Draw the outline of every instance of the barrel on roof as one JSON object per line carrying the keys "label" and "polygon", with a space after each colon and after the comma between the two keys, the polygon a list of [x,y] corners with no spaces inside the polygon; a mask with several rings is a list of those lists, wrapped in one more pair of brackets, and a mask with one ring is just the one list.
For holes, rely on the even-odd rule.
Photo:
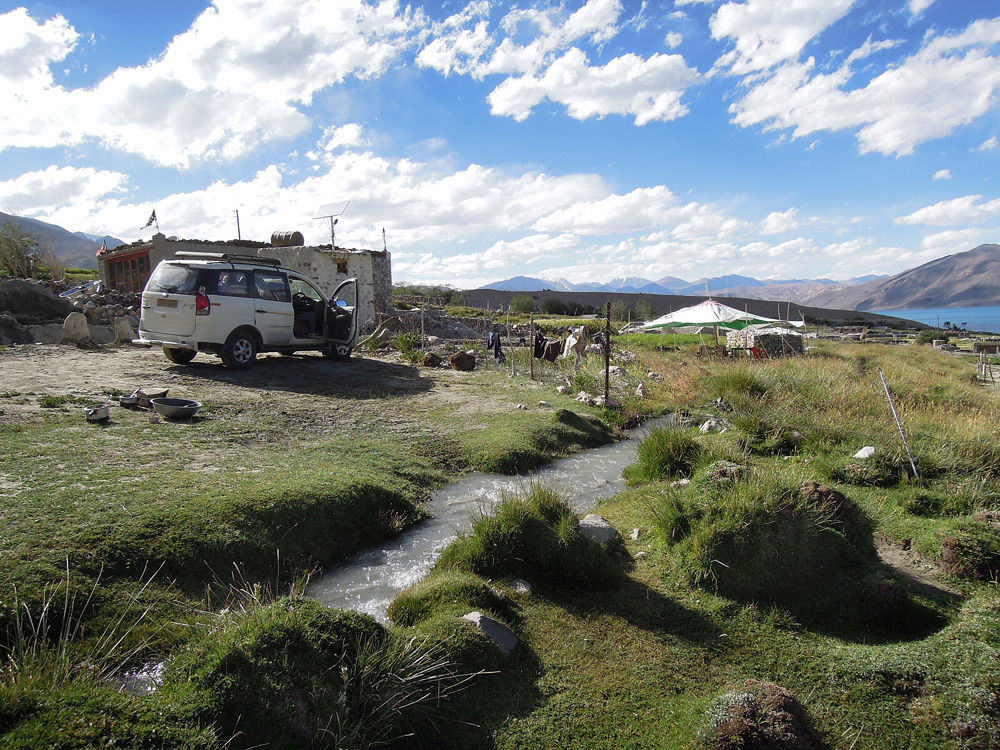
{"label": "barrel on roof", "polygon": [[271,239],[271,245],[275,247],[281,247],[304,246],[304,235],[299,231],[279,231],[272,233]]}

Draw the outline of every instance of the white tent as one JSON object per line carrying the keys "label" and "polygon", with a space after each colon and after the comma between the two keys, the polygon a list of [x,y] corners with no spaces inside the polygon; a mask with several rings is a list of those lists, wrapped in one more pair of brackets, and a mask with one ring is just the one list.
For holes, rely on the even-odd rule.
{"label": "white tent", "polygon": [[730,330],[741,330],[748,327],[770,325],[777,323],[799,327],[803,326],[804,322],[785,321],[752,314],[732,308],[712,299],[708,299],[698,304],[662,316],[643,325],[644,330],[672,329],[682,333],[686,329],[696,332],[702,328],[720,328]]}

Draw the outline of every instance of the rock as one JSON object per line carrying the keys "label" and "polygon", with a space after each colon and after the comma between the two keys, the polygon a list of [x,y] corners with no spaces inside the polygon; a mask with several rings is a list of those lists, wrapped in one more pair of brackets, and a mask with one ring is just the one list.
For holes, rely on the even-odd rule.
{"label": "rock", "polygon": [[63,341],[81,346],[92,346],[93,342],[86,316],[82,313],[78,312],[72,312],[66,318],[63,324]]}
{"label": "rock", "polygon": [[663,380],[663,375],[656,372],[651,371],[647,373],[647,377],[653,380],[659,381]]}
{"label": "rock", "polygon": [[510,583],[511,590],[515,593],[520,594],[531,594],[531,587],[529,583],[523,579],[519,578],[515,578]]}
{"label": "rock", "polygon": [[688,478],[683,478],[674,481],[670,483],[670,486],[674,488],[682,488],[687,486],[691,484],[691,480]]}
{"label": "rock", "polygon": [[566,395],[572,392],[570,387],[561,385],[556,390],[558,394],[562,395]]}
{"label": "rock", "polygon": [[614,540],[619,537],[618,531],[602,516],[595,514],[589,514],[579,523],[579,530],[583,536],[603,544]]}
{"label": "rock", "polygon": [[630,539],[634,541],[638,541],[641,535],[641,532],[639,528],[634,528],[630,534]]}
{"label": "rock", "polygon": [[449,358],[452,368],[458,371],[474,371],[476,362],[475,356],[466,352],[457,352]]}
{"label": "rock", "polygon": [[478,611],[464,614],[463,619],[472,623],[493,641],[504,654],[511,654],[518,644],[517,638],[511,630],[503,624]]}
{"label": "rock", "polygon": [[115,337],[115,344],[130,344],[135,337],[135,332],[125,316],[116,318],[114,325]]}
{"label": "rock", "polygon": [[439,367],[442,362],[442,358],[434,352],[426,352],[423,357],[422,362],[424,366],[434,368]]}
{"label": "rock", "polygon": [[640,398],[646,398],[648,394],[644,384],[640,382],[636,390],[636,395]]}
{"label": "rock", "polygon": [[584,391],[580,391],[574,400],[588,405],[592,405],[595,399],[589,394]]}
{"label": "rock", "polygon": [[432,336],[427,336],[426,341],[427,345],[435,345],[441,341],[440,337],[431,335]]}
{"label": "rock", "polygon": [[552,405],[548,402],[543,400],[538,401],[538,406],[543,407],[549,407]]}
{"label": "rock", "polygon": [[859,459],[865,459],[870,458],[876,454],[876,448],[872,446],[866,446],[861,449],[855,453],[853,457]]}
{"label": "rock", "polygon": [[609,367],[608,372],[611,377],[627,377],[627,371],[622,367],[616,365]]}
{"label": "rock", "polygon": [[520,410],[526,410],[529,408],[524,404],[518,403],[515,407],[515,409]]}
{"label": "rock", "polygon": [[593,406],[604,407],[611,409],[616,409],[620,408],[620,403],[613,397],[609,397],[606,401],[604,396],[600,395],[593,399]]}
{"label": "rock", "polygon": [[648,553],[644,551],[639,551],[634,555],[634,559],[638,560],[646,557]]}
{"label": "rock", "polygon": [[702,434],[706,434],[720,431],[726,427],[725,421],[712,417],[707,420],[700,426],[699,431]]}

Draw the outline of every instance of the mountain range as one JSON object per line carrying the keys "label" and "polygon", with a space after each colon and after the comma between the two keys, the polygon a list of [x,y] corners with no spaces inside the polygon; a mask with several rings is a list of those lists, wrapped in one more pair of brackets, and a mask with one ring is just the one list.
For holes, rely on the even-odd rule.
{"label": "mountain range", "polygon": [[31,218],[22,217],[0,212],[0,224],[9,223],[18,225],[26,232],[34,237],[38,243],[38,249],[44,252],[51,250],[60,261],[67,266],[88,269],[97,269],[96,254],[104,242],[109,250],[125,243],[121,240],[110,236],[98,236],[81,232],[71,232],[59,226]]}
{"label": "mountain range", "polygon": [[482,288],[504,291],[527,292],[547,290],[573,292],[587,292],[598,291],[629,294],[695,295],[710,294],[716,296],[782,300],[791,297],[795,299],[822,289],[860,284],[885,277],[873,276],[860,277],[846,282],[838,282],[828,279],[804,280],[800,279],[764,281],[742,275],[728,275],[701,279],[691,282],[676,277],[668,276],[655,280],[638,277],[617,278],[605,283],[573,283],[563,278],[547,279],[519,276],[487,285]]}
{"label": "mountain range", "polygon": [[760,280],[750,277],[735,275],[715,277],[689,282],[670,276],[655,280],[633,277],[616,279],[604,284],[572,284],[564,279],[550,280],[519,276],[489,285],[485,289],[509,291],[597,291],[632,294],[693,295],[796,302],[803,305],[848,310],[885,310],[948,307],[979,307],[1000,306],[1000,244],[984,244],[970,250],[941,258],[891,276],[863,276],[840,282],[827,279]]}
{"label": "mountain range", "polygon": [[[637,277],[618,278],[606,283],[573,283],[565,279],[546,279],[518,276],[488,285],[483,289],[513,292],[559,291],[566,292],[605,292],[629,294],[734,297],[749,299],[795,302],[802,305],[849,310],[882,310],[960,307],[1000,306],[1000,244],[984,244],[970,250],[941,258],[891,276],[863,276],[840,282],[824,278],[815,279],[762,280],[740,274],[698,279],[693,283],[670,275],[654,280]],[[67,266],[96,269],[96,254],[104,242],[109,249],[125,243],[118,238],[70,231],[50,223],[0,212],[0,223],[16,223],[37,239],[40,251],[51,251]]]}

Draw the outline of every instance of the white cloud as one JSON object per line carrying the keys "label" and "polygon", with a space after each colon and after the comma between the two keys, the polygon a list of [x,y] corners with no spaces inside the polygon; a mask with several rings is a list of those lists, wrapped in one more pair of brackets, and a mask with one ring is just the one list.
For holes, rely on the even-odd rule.
{"label": "white cloud", "polygon": [[0,182],[0,205],[8,207],[26,215],[55,206],[70,204],[76,202],[92,202],[124,191],[128,178],[123,173],[89,168],[79,168],[50,166],[46,170],[27,172],[14,179]]}
{"label": "white cloud", "polygon": [[66,58],[76,45],[79,35],[61,14],[41,24],[30,17],[25,8],[18,8],[5,14],[0,14],[0,27],[4,28],[0,39],[0,85],[6,93],[21,96],[29,93],[34,89],[51,87],[53,83],[50,65]]}
{"label": "white cloud", "polygon": [[762,221],[760,231],[762,235],[770,235],[779,234],[796,229],[800,226],[797,216],[797,209],[791,208],[783,212],[772,212]]}
{"label": "white cloud", "polygon": [[910,155],[921,142],[950,135],[955,129],[997,108],[1000,88],[1000,58],[990,52],[1000,41],[1000,19],[973,22],[963,33],[926,37],[920,51],[879,75],[863,87],[848,90],[853,73],[848,64],[829,74],[814,74],[815,61],[811,59],[803,63],[786,63],[767,79],[754,85],[747,95],[730,107],[734,122],[743,126],[763,124],[766,130],[792,128],[795,139],[818,131],[857,128],[861,153],[876,152],[901,156]]}
{"label": "white cloud", "polygon": [[968,195],[947,201],[943,201],[920,209],[910,214],[897,218],[893,221],[898,225],[912,225],[951,226],[972,223],[1000,216],[1000,198],[985,203],[981,203],[983,195]]}
{"label": "white cloud", "polygon": [[909,9],[912,15],[917,16],[933,4],[935,0],[909,0]]}
{"label": "white cloud", "polygon": [[981,230],[973,229],[966,229],[962,230],[950,230],[924,237],[920,244],[924,251],[919,255],[928,260],[965,251],[980,243],[982,236]]}
{"label": "white cloud", "polygon": [[616,58],[603,67],[590,67],[583,52],[574,48],[557,60],[539,78],[529,75],[507,79],[489,95],[492,114],[510,116],[521,122],[531,115],[532,109],[545,99],[564,104],[570,116],[580,120],[612,114],[633,115],[637,126],[656,120],[669,121],[687,114],[689,108],[680,102],[681,94],[700,79],[698,72],[688,67],[681,56],[657,54],[647,59],[631,54]]}
{"label": "white cloud", "polygon": [[950,169],[942,169],[935,172],[933,177],[933,181],[944,180],[950,180],[952,176]]}
{"label": "white cloud", "polygon": [[1000,144],[1000,140],[996,137],[991,137],[982,143],[975,151],[984,152],[992,150],[996,148]]}
{"label": "white cloud", "polygon": [[733,38],[735,48],[718,60],[718,66],[731,68],[732,72],[741,75],[767,69],[788,60],[796,59],[808,43],[822,31],[848,13],[855,0],[798,0],[794,2],[776,2],[772,0],[749,0],[744,3],[729,2],[719,8],[711,21],[712,36],[717,39]]}
{"label": "white cloud", "polygon": [[[198,159],[235,159],[248,154],[265,141],[299,135],[312,125],[300,108],[310,105],[314,94],[351,76],[362,78],[380,75],[409,43],[409,34],[425,22],[418,12],[397,12],[397,3],[386,0],[372,6],[361,0],[344,0],[333,5],[317,0],[217,0],[156,59],[141,67],[118,69],[91,89],[66,90],[54,84],[49,66],[66,55],[79,36],[60,15],[42,25],[17,10],[1,18],[14,23],[22,33],[8,37],[7,47],[0,52],[0,83],[17,83],[27,75],[26,87],[0,111],[0,147],[47,147],[55,143],[69,146],[94,138],[106,146],[137,154],[158,164],[185,167]],[[4,62],[24,58],[30,62],[27,74]]]}
{"label": "white cloud", "polygon": [[669,32],[665,38],[665,43],[668,47],[672,48],[676,48],[682,43],[683,39],[683,35],[679,33],[675,32]]}

